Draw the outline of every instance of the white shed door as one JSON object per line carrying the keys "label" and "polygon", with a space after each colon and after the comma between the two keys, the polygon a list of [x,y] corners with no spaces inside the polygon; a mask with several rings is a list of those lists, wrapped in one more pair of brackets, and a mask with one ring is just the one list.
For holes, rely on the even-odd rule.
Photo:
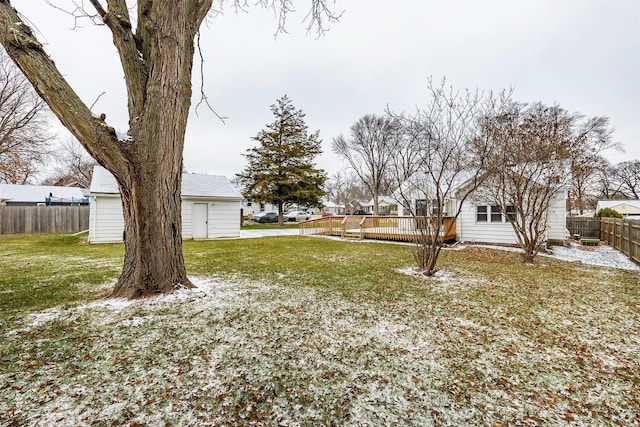
{"label": "white shed door", "polygon": [[194,203],[193,207],[192,226],[192,233],[194,239],[208,239],[208,205],[205,203]]}

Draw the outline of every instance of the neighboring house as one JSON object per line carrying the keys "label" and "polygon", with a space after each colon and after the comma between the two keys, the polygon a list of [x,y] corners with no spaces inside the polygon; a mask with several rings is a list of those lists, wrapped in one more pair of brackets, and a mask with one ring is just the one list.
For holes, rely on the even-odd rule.
{"label": "neighboring house", "polygon": [[323,212],[331,213],[332,214],[337,215],[344,214],[345,210],[344,206],[335,203],[326,199],[322,199],[322,203],[324,208]]}
{"label": "neighboring house", "polygon": [[[267,203],[264,203],[252,201],[242,198],[242,215],[246,217],[250,215],[255,215],[261,212],[278,211],[278,206]],[[242,193],[243,187],[239,181],[233,180],[231,183],[237,193],[240,194]]]}
{"label": "neighboring house", "polygon": [[[378,215],[386,216],[389,215],[399,215],[399,203],[394,198],[387,196],[378,196]],[[374,208],[374,200],[372,199],[361,205],[363,209],[368,212],[373,212]]]}
{"label": "neighboring house", "polygon": [[359,209],[366,210],[365,206],[369,203],[367,200],[352,200],[347,204],[346,209],[346,213],[351,213]]}
{"label": "neighboring house", "polygon": [[596,213],[601,209],[610,208],[614,210],[623,215],[624,218],[640,218],[640,200],[603,200],[597,202]]}
{"label": "neighboring house", "polygon": [[242,204],[243,215],[248,216],[249,214],[254,215],[258,213],[268,211],[278,211],[278,207],[267,203],[254,202],[243,199]]}
{"label": "neighboring house", "polygon": [[[183,174],[182,181],[182,239],[210,239],[226,237],[240,237],[240,213],[242,197],[225,176],[220,176],[193,174]],[[89,243],[96,243],[119,242],[123,240],[124,222],[120,194],[114,177],[104,168],[95,166],[91,186]]]}
{"label": "neighboring house", "polygon": [[0,184],[0,205],[15,206],[43,206],[47,205],[58,206],[85,205],[89,205],[89,192],[85,189],[74,187],[52,186],[21,185],[15,184]]}

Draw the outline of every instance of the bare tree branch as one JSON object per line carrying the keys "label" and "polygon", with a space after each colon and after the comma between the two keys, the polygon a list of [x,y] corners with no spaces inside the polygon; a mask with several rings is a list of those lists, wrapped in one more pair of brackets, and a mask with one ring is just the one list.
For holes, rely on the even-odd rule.
{"label": "bare tree branch", "polygon": [[47,178],[43,183],[45,185],[51,185],[74,186],[84,188],[89,188],[90,186],[94,167],[97,163],[88,154],[77,140],[72,138],[62,143],[55,157],[59,164],[55,169],[54,173]]}
{"label": "bare tree branch", "polygon": [[[117,161],[119,156],[115,153],[121,152],[121,146],[114,129],[109,127],[98,118],[93,116],[88,108],[66,81],[54,63],[44,51],[41,44],[37,40],[28,26],[24,23],[11,6],[4,2],[0,2],[0,41],[14,62],[29,79],[37,92],[49,106],[51,110],[60,120],[79,140],[84,142],[87,149],[93,157],[103,161]],[[122,156],[119,161],[125,162]]]}
{"label": "bare tree branch", "polygon": [[51,151],[48,145],[51,138],[47,131],[48,125],[46,116],[48,111],[46,104],[36,93],[26,79],[6,55],[4,51],[0,49],[0,182],[22,184],[30,180]]}
{"label": "bare tree branch", "polygon": [[373,200],[374,208],[374,214],[378,215],[378,199],[388,188],[388,174],[390,165],[398,144],[395,120],[388,117],[372,115],[365,115],[359,119],[351,126],[349,140],[342,135],[333,138],[332,147],[334,153],[346,160],[368,190]]}
{"label": "bare tree branch", "polygon": [[196,38],[197,50],[200,57],[200,91],[201,97],[198,103],[195,108],[195,112],[198,116],[198,107],[204,102],[212,113],[224,124],[225,124],[228,117],[219,115],[212,107],[208,102],[208,98],[205,93],[204,88],[204,62],[205,62],[200,43],[200,38],[201,34],[199,31]]}
{"label": "bare tree branch", "polygon": [[394,196],[415,219],[414,236],[414,256],[421,271],[430,276],[437,272],[436,263],[444,243],[441,237],[448,235],[460,213],[464,203],[483,181],[486,174],[481,161],[486,154],[479,143],[479,120],[493,108],[494,100],[492,96],[485,97],[477,91],[460,91],[447,86],[444,79],[437,85],[429,78],[428,85],[429,103],[423,108],[419,108],[411,115],[388,112],[399,124],[402,134],[398,148],[393,153],[401,153],[393,158],[393,174],[398,187]]}

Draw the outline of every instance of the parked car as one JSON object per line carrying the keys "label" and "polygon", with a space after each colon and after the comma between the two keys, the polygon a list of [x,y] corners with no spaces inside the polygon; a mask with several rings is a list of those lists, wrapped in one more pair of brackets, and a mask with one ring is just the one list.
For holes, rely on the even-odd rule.
{"label": "parked car", "polygon": [[357,209],[351,214],[354,215],[372,215],[372,212],[369,212],[361,209]]}
{"label": "parked car", "polygon": [[322,215],[323,218],[326,217],[334,216],[336,214],[329,212],[323,212]]}
{"label": "parked car", "polygon": [[278,213],[274,211],[264,211],[254,215],[254,222],[261,223],[274,223],[278,222]]}
{"label": "parked car", "polygon": [[284,220],[287,221],[300,221],[309,220],[311,216],[312,215],[308,212],[304,211],[291,211],[284,214]]}

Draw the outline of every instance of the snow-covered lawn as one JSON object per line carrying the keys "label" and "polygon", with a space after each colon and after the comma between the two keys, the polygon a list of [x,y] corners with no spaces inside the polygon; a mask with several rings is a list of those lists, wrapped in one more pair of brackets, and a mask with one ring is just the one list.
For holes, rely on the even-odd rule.
{"label": "snow-covered lawn", "polygon": [[[236,276],[192,278],[198,289],[142,300],[98,300],[14,317],[6,321],[0,353],[0,425],[82,426],[87,425],[203,426],[210,425],[525,425],[640,425],[640,344],[639,275],[634,272],[549,261],[535,266],[519,266],[517,254],[471,246],[460,252],[466,254],[432,279],[420,281],[408,276],[399,293],[376,297],[369,292],[342,293],[336,289],[299,285],[260,282]],[[556,257],[567,257],[576,251],[598,254],[600,260],[609,255],[606,247],[589,251],[573,248],[554,252]],[[507,279],[520,272],[530,279],[520,282]]]}
{"label": "snow-covered lawn", "polygon": [[[539,255],[566,261],[586,264],[603,267],[617,268],[634,271],[640,271],[640,266],[632,261],[624,254],[607,245],[593,246],[585,246],[572,242],[567,246],[551,246],[549,253],[541,252]],[[491,249],[518,252],[523,252],[520,248],[504,246],[478,245],[472,245],[476,247]],[[460,245],[454,249],[458,250],[464,249],[468,246]]]}
{"label": "snow-covered lawn", "polygon": [[625,255],[609,246],[604,245],[598,246],[582,246],[576,243],[571,243],[570,247],[558,246],[551,247],[552,252],[551,256],[562,260],[582,263],[590,265],[625,269],[627,270],[640,271],[640,265],[634,263]]}

